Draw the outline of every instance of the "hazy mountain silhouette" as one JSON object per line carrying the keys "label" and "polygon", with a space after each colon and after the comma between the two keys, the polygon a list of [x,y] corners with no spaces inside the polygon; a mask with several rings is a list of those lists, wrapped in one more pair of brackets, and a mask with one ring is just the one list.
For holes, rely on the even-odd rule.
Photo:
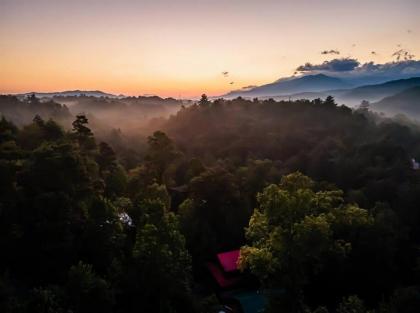
{"label": "hazy mountain silhouette", "polygon": [[20,97],[31,95],[33,94],[38,98],[50,98],[60,96],[80,96],[85,95],[83,96],[102,97],[114,98],[121,97],[116,95],[97,90],[93,91],[75,90],[69,90],[71,91],[53,92],[32,92],[16,95]]}
{"label": "hazy mountain silhouette", "polygon": [[307,92],[316,92],[328,90],[348,88],[352,86],[342,79],[328,76],[324,74],[316,74],[296,78],[282,79],[272,83],[260,86],[247,90],[238,90],[230,92],[223,97],[230,98],[241,96],[246,97],[279,96]]}
{"label": "hazy mountain silhouette", "polygon": [[224,97],[231,98],[239,96],[250,98],[255,97],[262,99],[271,97],[277,100],[289,100],[324,98],[330,95],[334,96],[338,102],[351,106],[359,105],[362,100],[367,100],[371,102],[378,101],[386,97],[392,96],[408,89],[411,87],[420,86],[420,77],[414,77],[406,79],[393,80],[378,84],[373,84],[349,88],[349,83],[343,79],[339,79],[322,74],[312,75],[291,79],[280,80],[274,83],[261,86],[245,91],[234,91],[229,93]]}
{"label": "hazy mountain silhouette", "polygon": [[395,94],[405,90],[411,87],[420,86],[420,77],[414,77],[412,78],[389,81],[385,83],[372,85],[367,85],[358,87],[345,92],[340,95],[340,99],[345,100],[351,100],[362,101],[360,100],[376,101]]}
{"label": "hazy mountain silhouette", "polygon": [[420,86],[416,86],[405,90],[394,95],[385,98],[371,105],[371,108],[375,110],[390,114],[402,113],[410,117],[420,117]]}

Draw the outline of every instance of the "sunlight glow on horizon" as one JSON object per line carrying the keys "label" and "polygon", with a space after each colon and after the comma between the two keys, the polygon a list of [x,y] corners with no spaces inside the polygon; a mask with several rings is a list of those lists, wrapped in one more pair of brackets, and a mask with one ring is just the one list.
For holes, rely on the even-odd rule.
{"label": "sunlight glow on horizon", "polygon": [[[153,1],[75,0],[71,1],[23,0],[0,0],[0,93],[18,93],[34,91],[100,90],[117,94],[133,95],[152,94],[187,98],[206,93],[210,95],[219,95],[244,86],[269,83],[283,76],[291,76],[296,67],[307,62],[317,63],[335,57],[322,55],[321,50],[336,49],[341,52],[340,57],[353,56],[361,61],[389,62],[398,44],[420,57],[420,22],[416,15],[420,10],[420,1],[375,0],[367,1],[357,0],[347,3],[330,0],[296,1],[209,0]],[[223,71],[229,71],[229,78],[222,75]],[[370,55],[373,50],[378,52],[377,56]]]}

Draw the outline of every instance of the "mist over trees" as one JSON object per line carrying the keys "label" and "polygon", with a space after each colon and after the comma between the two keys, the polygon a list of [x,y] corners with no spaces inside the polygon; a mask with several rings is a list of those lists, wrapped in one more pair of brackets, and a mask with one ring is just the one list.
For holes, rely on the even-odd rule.
{"label": "mist over trees", "polygon": [[[120,124],[116,121],[150,112],[150,121],[164,112],[138,98],[110,99],[105,102],[90,97],[43,102],[34,97],[23,101],[11,96],[1,96],[0,143],[0,307],[0,312],[212,312],[213,291],[208,287],[203,264],[219,252],[241,248],[239,266],[243,272],[254,277],[268,299],[267,312],[358,312],[395,313],[416,312],[420,306],[419,248],[420,244],[420,173],[415,166],[420,157],[420,130],[417,125],[401,118],[391,119],[370,112],[368,106],[355,109],[337,105],[333,98],[293,101],[222,99],[211,101],[204,95],[196,104],[180,107],[176,100],[159,100],[167,117],[138,128]],[[113,123],[106,121],[116,110],[120,111]],[[81,110],[72,111],[70,101],[76,101]],[[82,112],[92,106],[92,116]]]}

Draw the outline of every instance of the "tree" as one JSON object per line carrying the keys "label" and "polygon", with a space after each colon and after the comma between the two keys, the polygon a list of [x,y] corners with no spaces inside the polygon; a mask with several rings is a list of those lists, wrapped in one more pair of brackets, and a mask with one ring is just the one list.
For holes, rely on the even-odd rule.
{"label": "tree", "polygon": [[40,146],[45,140],[45,136],[43,126],[44,128],[44,121],[41,119],[37,121],[35,118],[32,123],[24,126],[19,133],[17,137],[17,141],[20,146],[27,150],[31,150],[36,148]]}
{"label": "tree", "polygon": [[75,119],[72,123],[73,127],[73,131],[79,136],[87,137],[91,137],[94,135],[93,134],[90,129],[86,126],[88,124],[88,120],[86,116],[82,114],[80,114],[76,116],[76,121]]}
{"label": "tree", "polygon": [[327,96],[324,102],[324,104],[331,107],[335,107],[337,104],[336,105],[334,97],[330,96]]}
{"label": "tree", "polygon": [[167,171],[169,167],[175,160],[181,156],[180,152],[176,149],[172,141],[165,133],[160,131],[157,131],[153,133],[153,135],[148,137],[148,150],[145,158],[147,165],[154,174],[156,179],[158,183],[166,182],[165,172]]}
{"label": "tree", "polygon": [[358,108],[358,110],[361,110],[359,111],[365,112],[369,111],[370,103],[369,101],[365,100],[363,100],[360,104]]}
{"label": "tree", "polygon": [[96,159],[98,164],[100,167],[101,171],[109,171],[113,170],[116,166],[116,156],[114,151],[107,143],[103,142],[102,141],[99,145],[99,153]]}
{"label": "tree", "polygon": [[125,192],[127,185],[127,177],[126,173],[124,169],[117,161],[116,155],[113,149],[105,142],[101,142],[99,145],[99,152],[96,157],[96,161],[99,166],[100,175],[105,185],[104,191],[106,196],[110,198],[114,198],[121,195]]}
{"label": "tree", "polygon": [[161,215],[170,208],[171,200],[165,185],[160,185],[156,183],[153,183],[139,190],[135,198],[135,203],[132,209],[128,212],[135,222],[142,224],[141,220],[146,216],[150,219],[157,215],[157,219],[153,219],[157,222],[161,219]]}
{"label": "tree", "polygon": [[26,100],[27,100],[27,102],[31,105],[37,105],[41,102],[40,101],[36,96],[34,93],[30,95],[29,95]]}
{"label": "tree", "polygon": [[50,141],[55,141],[64,138],[64,132],[61,126],[53,120],[49,119],[48,121],[44,123],[44,127],[43,128],[44,130],[45,140]]}
{"label": "tree", "polygon": [[68,274],[67,291],[69,298],[69,303],[72,309],[75,313],[108,312],[112,312],[113,302],[113,296],[111,292],[110,287],[106,280],[103,279],[96,275],[91,265],[80,262],[76,265],[71,267]]}
{"label": "tree", "polygon": [[63,313],[68,312],[68,308],[65,308],[65,300],[63,296],[64,292],[63,288],[55,287],[48,287],[44,288],[34,288],[31,292],[28,300],[25,304],[25,312],[32,312],[55,313]]}
{"label": "tree", "polygon": [[207,170],[191,180],[189,187],[189,193],[188,197],[181,205],[179,211],[182,228],[186,236],[188,246],[190,250],[195,258],[195,262],[200,262],[222,250],[233,249],[238,247],[243,241],[243,229],[246,224],[250,214],[241,201],[240,192],[234,176],[224,169],[220,167],[216,167]]}
{"label": "tree", "polygon": [[135,221],[136,229],[135,241],[132,251],[132,257],[129,261],[121,270],[122,278],[117,279],[122,282],[120,288],[123,292],[121,301],[125,303],[125,312],[137,312],[139,307],[148,312],[190,312],[192,303],[190,292],[191,266],[191,260],[185,245],[185,239],[179,229],[178,220],[175,214],[168,212],[168,197],[165,187],[155,184],[146,192],[141,195],[135,205],[138,217]]}
{"label": "tree", "polygon": [[95,142],[92,131],[87,127],[88,123],[88,119],[85,115],[81,114],[80,114],[76,116],[76,120],[72,121],[73,131],[76,139],[79,143],[80,147],[85,151],[87,151],[91,150],[95,148]]}
{"label": "tree", "polygon": [[35,282],[50,281],[53,282],[62,279],[68,266],[75,261],[77,250],[77,239],[84,222],[87,218],[85,208],[87,198],[94,194],[92,183],[93,174],[87,169],[85,160],[71,142],[45,142],[31,153],[23,163],[16,177],[16,187],[19,191],[19,201],[12,222],[22,235],[15,238],[14,253],[10,254],[10,263],[13,268],[20,268],[19,273],[26,276],[26,280]]}
{"label": "tree", "polygon": [[241,248],[240,267],[244,269],[249,269],[260,278],[265,288],[276,289],[285,288],[284,296],[273,297],[271,305],[273,310],[283,307],[291,312],[300,312],[303,308],[303,287],[308,284],[309,277],[320,273],[329,258],[345,256],[351,248],[351,242],[342,237],[338,229],[355,227],[354,225],[370,225],[372,220],[367,211],[359,208],[354,205],[344,205],[341,190],[330,190],[314,191],[315,183],[309,178],[297,172],[283,177],[279,185],[269,185],[257,196],[259,207],[254,211],[245,234],[251,245]]}
{"label": "tree", "polygon": [[45,125],[45,123],[43,119],[42,119],[40,115],[37,114],[33,119],[33,122],[41,128]]}
{"label": "tree", "polygon": [[124,243],[126,238],[123,232],[123,227],[118,214],[119,212],[112,202],[106,198],[100,197],[92,197],[84,203],[87,210],[87,217],[83,225],[83,232],[81,235],[81,242],[79,245],[79,256],[93,266],[97,272],[101,274],[106,272],[109,266],[115,258],[118,258],[123,251]]}
{"label": "tree", "polygon": [[148,312],[167,312],[173,310],[177,311],[186,309],[185,305],[188,303],[191,265],[190,257],[185,247],[185,240],[178,228],[178,224],[176,216],[172,213],[162,214],[161,219],[156,222],[150,221],[146,218],[143,225],[139,226],[133,251],[133,255],[138,277],[142,283],[143,287],[142,298],[141,302]]}
{"label": "tree", "polygon": [[420,301],[419,296],[420,286],[412,286],[397,288],[391,298],[389,306],[389,313],[413,313],[417,312],[420,305]]}
{"label": "tree", "polygon": [[339,305],[337,309],[337,313],[368,313],[366,308],[362,300],[356,296],[350,296],[348,297],[343,299],[341,303]]}
{"label": "tree", "polygon": [[5,141],[15,140],[18,129],[13,123],[9,121],[2,115],[0,121],[0,143],[7,142]]}
{"label": "tree", "polygon": [[202,94],[201,98],[198,103],[200,103],[198,104],[202,107],[208,107],[210,103],[206,94]]}

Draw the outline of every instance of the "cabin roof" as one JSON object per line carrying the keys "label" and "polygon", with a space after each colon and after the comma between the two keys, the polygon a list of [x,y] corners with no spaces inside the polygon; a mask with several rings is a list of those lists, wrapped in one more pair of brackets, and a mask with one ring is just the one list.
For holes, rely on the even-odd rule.
{"label": "cabin roof", "polygon": [[208,264],[207,262],[207,267],[210,272],[217,283],[221,288],[228,288],[233,286],[240,282],[241,278],[240,276],[229,277],[222,271],[218,265],[211,262],[209,262]]}
{"label": "cabin roof", "polygon": [[237,265],[240,254],[240,250],[238,249],[239,250],[234,250],[217,254],[217,258],[220,264],[225,272],[232,272],[237,270],[238,269],[238,265]]}

